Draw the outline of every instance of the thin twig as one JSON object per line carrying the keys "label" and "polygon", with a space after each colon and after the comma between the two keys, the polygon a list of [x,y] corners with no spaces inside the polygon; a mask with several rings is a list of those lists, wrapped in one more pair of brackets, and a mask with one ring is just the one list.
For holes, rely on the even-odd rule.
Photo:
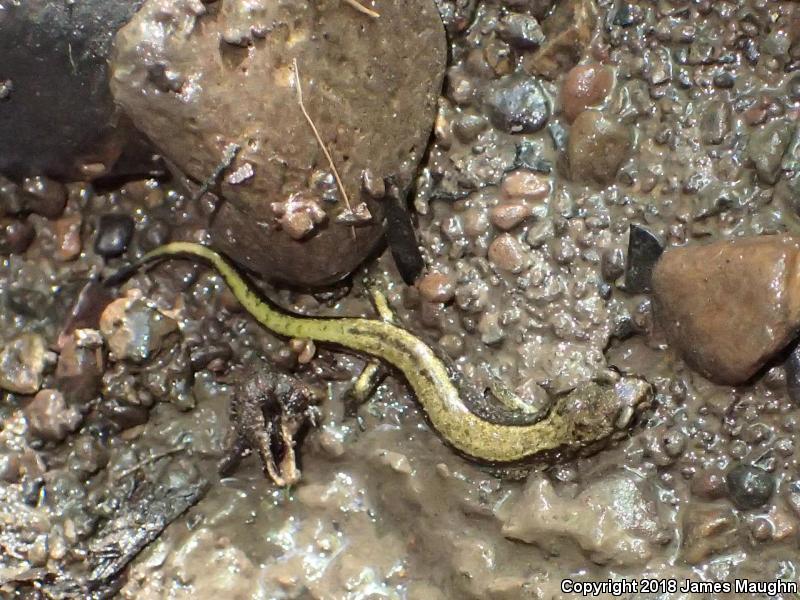
{"label": "thin twig", "polygon": [[[302,86],[299,71],[297,60],[295,58],[293,62],[296,83],[298,103],[305,118],[309,124],[319,145],[323,152],[329,164],[348,210],[352,212],[351,204],[343,183],[329,151],[324,143],[314,122],[306,109],[303,98]],[[354,240],[356,236],[355,228],[351,227]]]}
{"label": "thin twig", "polygon": [[144,467],[166,457],[186,451],[186,446],[181,446],[164,452],[149,456],[133,466],[123,471],[112,478],[115,481],[119,481],[138,471]]}
{"label": "thin twig", "polygon": [[381,14],[368,8],[359,3],[357,0],[343,0],[348,4],[354,8],[358,11],[373,18],[379,18]]}

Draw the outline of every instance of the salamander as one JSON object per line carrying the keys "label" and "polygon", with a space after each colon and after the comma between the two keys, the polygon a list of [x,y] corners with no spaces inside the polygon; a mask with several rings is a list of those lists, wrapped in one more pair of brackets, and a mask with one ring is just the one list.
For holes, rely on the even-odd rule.
{"label": "salamander", "polygon": [[288,313],[263,297],[227,259],[208,247],[190,242],[172,242],[157,248],[106,280],[107,285],[119,284],[143,266],[156,260],[182,256],[204,259],[216,269],[245,310],[262,325],[279,336],[312,340],[379,359],[399,371],[408,383],[432,427],[446,443],[463,456],[476,462],[500,467],[526,464],[549,456],[570,454],[597,447],[607,440],[624,435],[634,416],[652,397],[651,386],[640,378],[624,377],[603,383],[591,382],[555,399],[545,415],[533,414],[512,410],[498,403],[490,403],[483,393],[470,384],[446,358],[410,331],[388,320],[347,317],[311,317]]}

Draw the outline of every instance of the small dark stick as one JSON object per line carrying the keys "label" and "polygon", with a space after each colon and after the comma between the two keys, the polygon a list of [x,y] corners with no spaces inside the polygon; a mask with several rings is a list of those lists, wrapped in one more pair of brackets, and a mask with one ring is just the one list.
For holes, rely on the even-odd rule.
{"label": "small dark stick", "polygon": [[425,265],[422,257],[411,217],[406,207],[406,200],[397,183],[390,178],[386,178],[387,192],[385,198],[386,231],[387,243],[399,272],[404,281],[408,285],[413,285],[422,272]]}

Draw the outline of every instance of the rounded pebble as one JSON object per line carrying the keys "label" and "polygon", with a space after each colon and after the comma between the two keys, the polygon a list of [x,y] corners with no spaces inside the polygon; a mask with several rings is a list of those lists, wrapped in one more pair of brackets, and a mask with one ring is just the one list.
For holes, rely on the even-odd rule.
{"label": "rounded pebble", "polygon": [[567,73],[564,81],[561,94],[564,115],[571,124],[580,113],[591,107],[601,105],[605,100],[614,85],[614,75],[610,68],[596,64],[576,66]]}
{"label": "rounded pebble", "polygon": [[17,254],[21,254],[25,252],[34,240],[35,236],[35,229],[27,220],[7,219],[0,219],[0,255]]}
{"label": "rounded pebble", "polygon": [[499,269],[513,273],[519,273],[524,269],[527,263],[527,258],[524,247],[514,236],[507,234],[502,234],[493,240],[488,249],[488,256],[491,263]]}
{"label": "rounded pebble", "polygon": [[127,248],[133,235],[134,229],[134,221],[130,216],[122,214],[107,214],[101,216],[99,220],[97,237],[95,241],[95,251],[100,255],[107,258],[120,256]]}
{"label": "rounded pebble", "polygon": [[544,127],[550,115],[550,111],[546,97],[540,84],[536,79],[528,76],[510,75],[500,79],[497,83],[492,86],[485,97],[485,101],[491,118],[497,127],[509,133],[534,133]]}
{"label": "rounded pebble", "polygon": [[449,301],[453,298],[455,291],[455,287],[453,281],[448,275],[437,272],[431,272],[423,276],[417,283],[420,294],[424,299],[430,302],[445,303]]}
{"label": "rounded pebble", "polygon": [[739,465],[731,470],[725,477],[729,497],[737,508],[744,510],[759,508],[768,502],[775,490],[775,480],[771,474],[757,467],[750,465]]}

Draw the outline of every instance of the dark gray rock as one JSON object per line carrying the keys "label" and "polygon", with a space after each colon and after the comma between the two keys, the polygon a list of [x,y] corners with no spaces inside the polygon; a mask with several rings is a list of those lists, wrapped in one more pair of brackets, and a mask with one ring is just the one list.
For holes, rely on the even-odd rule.
{"label": "dark gray rock", "polygon": [[627,262],[625,273],[625,289],[630,293],[641,293],[650,291],[653,270],[664,249],[664,244],[656,235],[645,228],[635,224],[630,226]]}
{"label": "dark gray rock", "polygon": [[776,485],[774,477],[770,473],[752,465],[739,465],[730,471],[726,476],[726,481],[729,497],[736,507],[743,510],[748,510],[758,508],[766,504],[774,493]]}
{"label": "dark gray rock", "polygon": [[119,214],[109,214],[100,216],[97,235],[95,242],[95,251],[102,256],[107,258],[121,255],[126,249],[132,238],[134,230],[134,221],[129,215]]}
{"label": "dark gray rock", "polygon": [[550,109],[547,98],[540,84],[535,78],[521,75],[510,75],[502,78],[490,87],[484,97],[484,102],[492,120],[497,127],[509,133],[532,133],[538,131],[544,127],[550,115]]}

